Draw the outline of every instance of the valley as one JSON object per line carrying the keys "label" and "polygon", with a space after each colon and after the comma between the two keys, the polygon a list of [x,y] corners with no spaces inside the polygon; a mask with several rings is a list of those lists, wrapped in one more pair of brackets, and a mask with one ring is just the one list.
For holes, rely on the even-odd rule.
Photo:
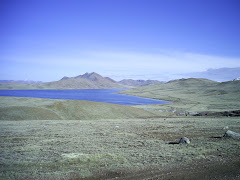
{"label": "valley", "polygon": [[[196,79],[190,78],[171,81],[163,84],[135,88],[120,92],[126,94],[150,98],[169,100],[174,103],[162,104],[126,106],[113,104],[74,100],[50,99],[18,97],[0,97],[0,144],[1,148],[0,163],[0,179],[82,179],[86,180],[95,179],[180,179],[238,179],[240,175],[239,166],[240,168],[239,156],[240,140],[229,137],[224,137],[226,130],[240,133],[240,125],[239,112],[234,117],[228,114],[239,111],[239,81],[231,81],[221,83],[204,79]],[[177,144],[182,137],[188,137],[191,144]],[[206,114],[199,117],[199,113]]]}

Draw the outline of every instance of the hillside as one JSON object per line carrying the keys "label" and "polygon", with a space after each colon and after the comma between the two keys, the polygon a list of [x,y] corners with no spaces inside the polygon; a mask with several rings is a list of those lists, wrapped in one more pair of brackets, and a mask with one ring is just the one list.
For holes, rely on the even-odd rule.
{"label": "hillside", "polygon": [[113,119],[118,119],[141,118],[151,117],[154,115],[150,112],[128,106],[117,105],[115,104],[103,103],[86,101],[74,100],[64,100],[50,99],[36,98],[14,97],[0,97],[1,104],[0,105],[0,120],[90,120]]}
{"label": "hillside", "polygon": [[151,85],[155,85],[162,84],[163,82],[156,80],[136,80],[128,79],[124,79],[120,81],[119,82],[119,83],[124,85],[138,87]]}
{"label": "hillside", "polygon": [[167,83],[153,86],[141,87],[122,92],[121,93],[133,95],[150,98],[167,100],[174,101],[174,103],[160,106],[156,105],[151,106],[156,110],[163,110],[182,111],[196,112],[209,111],[223,111],[238,110],[240,106],[240,101],[239,103],[240,95],[240,81],[230,81],[221,83],[205,79],[189,78],[191,79],[183,79],[171,81]]}

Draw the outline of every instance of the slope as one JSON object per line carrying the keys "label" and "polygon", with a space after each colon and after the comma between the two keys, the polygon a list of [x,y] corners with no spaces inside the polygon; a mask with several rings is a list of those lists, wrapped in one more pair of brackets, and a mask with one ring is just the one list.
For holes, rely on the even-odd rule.
{"label": "slope", "polygon": [[183,79],[171,81],[167,83],[159,85],[153,86],[143,87],[137,88],[122,92],[121,93],[133,95],[150,98],[167,100],[174,101],[174,103],[165,105],[158,105],[158,107],[151,105],[156,109],[166,109],[174,111],[176,110],[183,111],[194,111],[198,112],[205,111],[214,111],[235,110],[239,109],[240,105],[239,99],[240,99],[240,81],[233,81],[225,82],[221,83],[205,79],[199,79],[191,78],[189,79]]}
{"label": "slope", "polygon": [[102,103],[86,101],[72,100],[46,99],[38,98],[11,97],[6,97],[2,96],[0,99],[0,120],[43,120],[47,119],[52,120],[83,120],[114,119],[142,118],[151,117],[154,115],[150,112],[128,106],[116,105],[117,104]]}

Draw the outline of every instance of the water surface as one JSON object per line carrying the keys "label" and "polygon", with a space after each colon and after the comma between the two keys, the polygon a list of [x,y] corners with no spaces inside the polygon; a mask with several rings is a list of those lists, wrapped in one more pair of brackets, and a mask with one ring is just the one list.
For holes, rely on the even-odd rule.
{"label": "water surface", "polygon": [[162,104],[169,103],[169,101],[157,100],[153,99],[143,98],[135,96],[121,94],[117,94],[117,92],[121,91],[122,89],[80,89],[76,90],[0,90],[0,96],[26,97],[44,98],[51,99],[61,99],[78,100],[82,100],[100,102],[117,104],[124,105],[139,105],[158,104]]}

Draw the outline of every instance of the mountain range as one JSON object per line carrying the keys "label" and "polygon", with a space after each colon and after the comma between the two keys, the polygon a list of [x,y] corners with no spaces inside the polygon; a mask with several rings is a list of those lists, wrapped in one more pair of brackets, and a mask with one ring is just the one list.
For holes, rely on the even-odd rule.
{"label": "mountain range", "polygon": [[38,81],[28,80],[0,80],[0,83],[21,83],[25,84],[38,83],[42,83],[42,81]]}
{"label": "mountain range", "polygon": [[[108,77],[104,77],[94,72],[90,73],[86,73],[82,75],[79,75],[75,77],[68,77],[64,76],[64,77],[57,81],[43,83],[34,81],[20,81],[4,80],[0,80],[0,89],[124,89],[129,88],[163,84],[164,82],[156,80],[142,80],[124,79],[120,81],[116,81]],[[221,81],[239,80],[238,77],[240,77],[240,68],[223,68],[219,69],[210,69],[204,72],[185,74],[185,78],[203,78],[223,82]]]}
{"label": "mountain range", "polygon": [[103,77],[100,75],[94,72],[90,73],[86,73],[82,75],[79,75],[75,77],[68,77],[64,76],[61,80],[53,82],[45,83],[47,86],[51,87],[55,87],[63,89],[65,88],[69,88],[94,89],[103,89],[126,88],[144,86],[161,84],[162,82],[155,80],[138,80],[126,79],[119,81],[118,82],[108,77]]}
{"label": "mountain range", "polygon": [[163,81],[153,80],[136,80],[128,79],[124,79],[118,82],[118,83],[129,86],[139,87],[143,86],[156,85],[164,83]]}
{"label": "mountain range", "polygon": [[75,77],[70,77],[64,76],[64,77],[57,81],[50,82],[44,83],[35,83],[27,84],[21,81],[7,81],[0,83],[0,89],[122,89],[135,87],[153,85],[161,84],[162,82],[155,80],[136,80],[126,79],[118,82],[108,77],[104,77],[94,72],[90,73],[86,73],[82,75],[79,75]]}
{"label": "mountain range", "polygon": [[233,80],[234,79],[240,77],[240,67],[236,67],[238,68],[228,68],[210,69],[206,70],[208,71],[198,72],[183,74],[180,75],[184,78],[203,78],[212,80],[221,82]]}

